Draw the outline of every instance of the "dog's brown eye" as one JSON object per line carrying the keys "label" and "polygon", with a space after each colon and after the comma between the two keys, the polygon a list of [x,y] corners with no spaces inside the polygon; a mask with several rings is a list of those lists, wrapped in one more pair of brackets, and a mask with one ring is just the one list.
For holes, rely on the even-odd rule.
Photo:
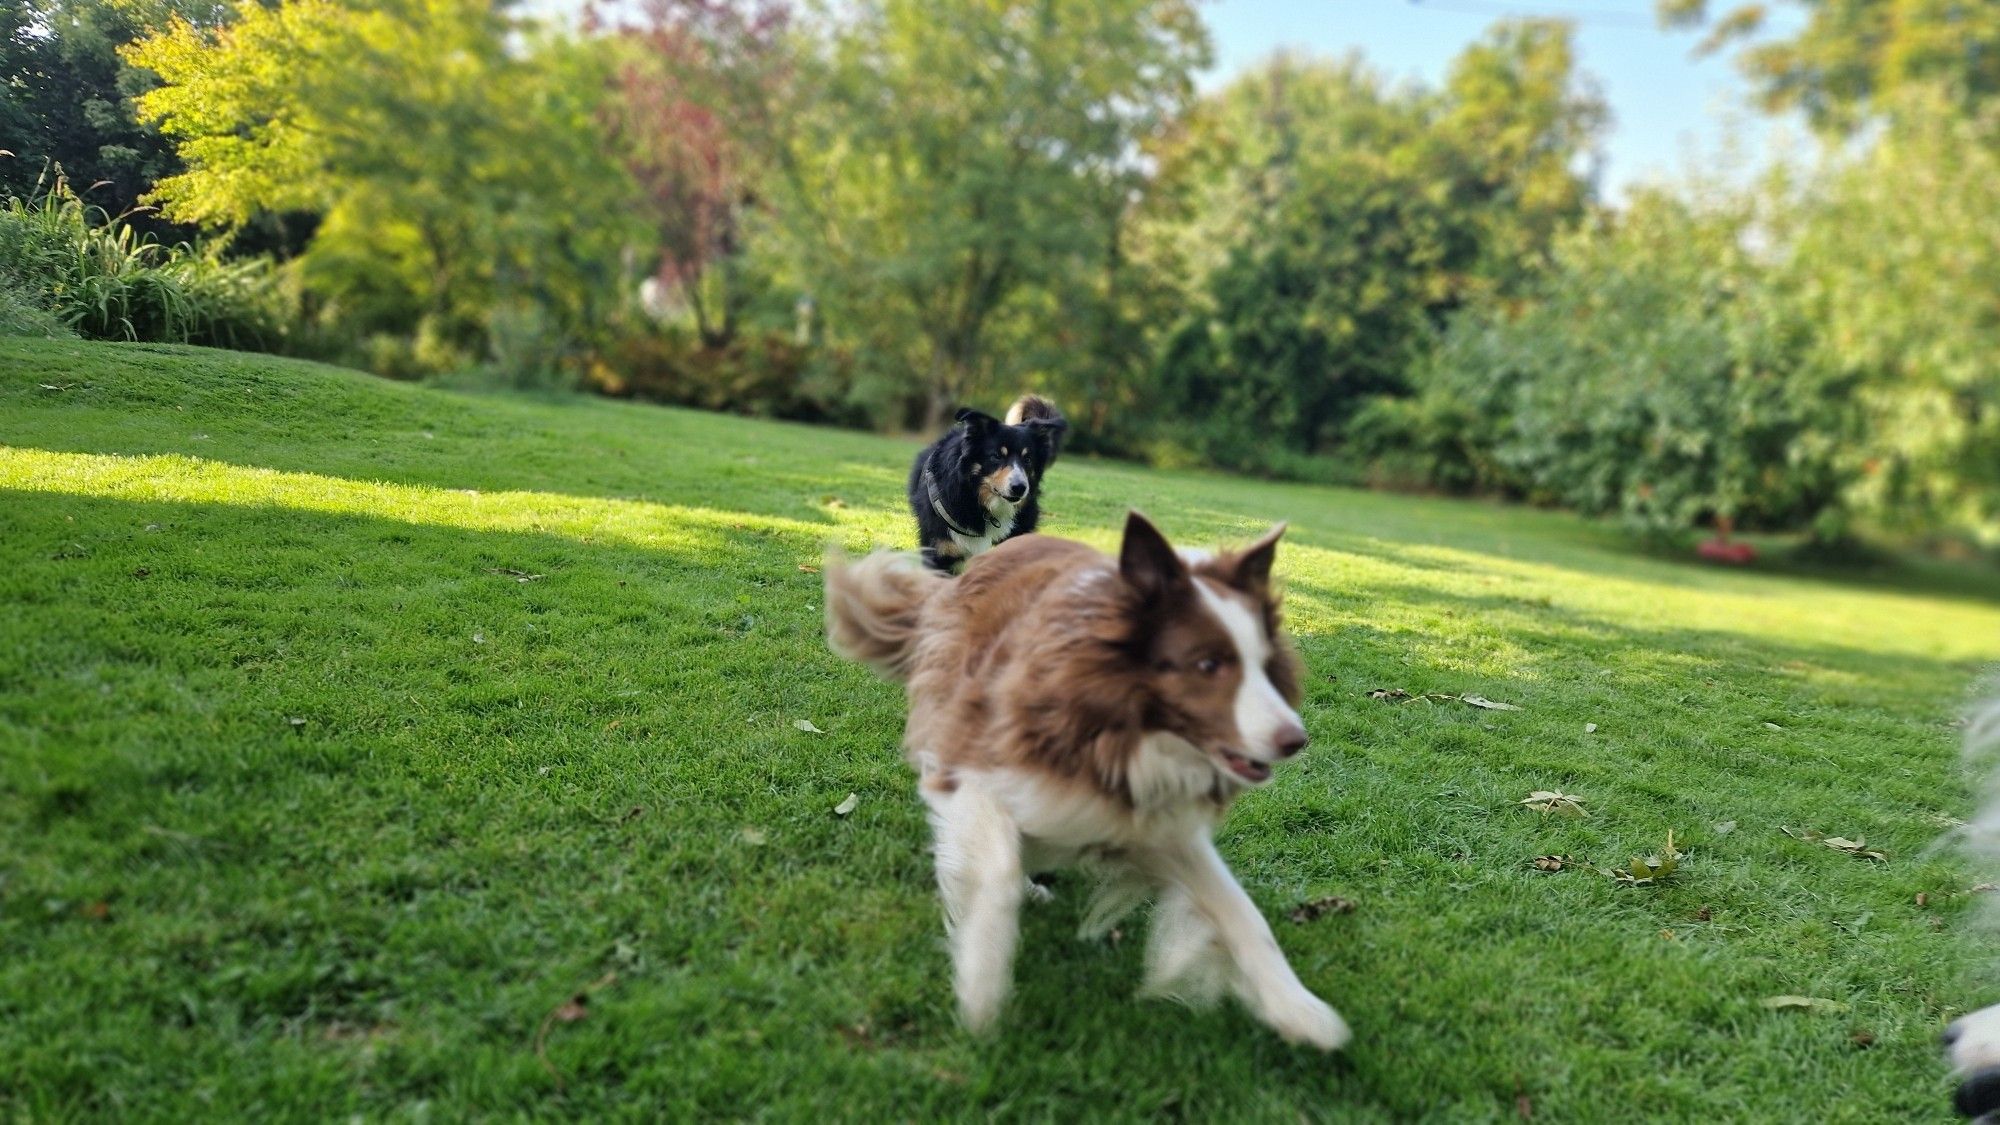
{"label": "dog's brown eye", "polygon": [[1003,458],[1009,456],[1009,449],[1003,445],[1000,450],[1000,454]]}
{"label": "dog's brown eye", "polygon": [[1211,657],[1198,660],[1195,666],[1197,671],[1205,675],[1213,675],[1221,669],[1221,661]]}

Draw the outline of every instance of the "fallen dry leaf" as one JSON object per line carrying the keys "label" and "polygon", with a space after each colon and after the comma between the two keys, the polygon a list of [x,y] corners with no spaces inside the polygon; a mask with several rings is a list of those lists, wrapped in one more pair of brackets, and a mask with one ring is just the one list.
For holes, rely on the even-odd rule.
{"label": "fallen dry leaf", "polygon": [[857,793],[850,792],[833,810],[836,816],[846,817],[854,811],[858,806],[860,799]]}
{"label": "fallen dry leaf", "polygon": [[1808,842],[1817,842],[1829,848],[1847,854],[1880,862],[1886,861],[1887,857],[1882,851],[1867,849],[1865,837],[1853,840],[1835,836],[1827,836],[1816,830],[1809,829],[1796,832],[1781,824],[1780,831],[1793,838]]}
{"label": "fallen dry leaf", "polygon": [[1927,892],[1918,892],[1915,896],[1915,905],[1920,908],[1927,907],[1929,899]]}
{"label": "fallen dry leaf", "polygon": [[749,846],[761,846],[767,842],[767,835],[762,829],[752,826],[747,826],[740,829],[738,836],[742,843]]}
{"label": "fallen dry leaf", "polygon": [[1519,803],[1546,815],[1557,812],[1585,816],[1590,815],[1582,807],[1581,803],[1584,798],[1554,790],[1539,790],[1533,792]]}
{"label": "fallen dry leaf", "polygon": [[1597,723],[1585,723],[1585,733],[1588,734],[1594,733],[1599,729]]}
{"label": "fallen dry leaf", "polygon": [[557,1023],[574,1023],[586,1017],[589,994],[616,983],[617,975],[615,971],[606,974],[547,1013],[538,1027],[533,1046],[535,1057],[554,1080],[559,1090],[564,1089],[567,1083],[547,1055],[546,1042],[551,1027]]}
{"label": "fallen dry leaf", "polygon": [[1325,896],[1299,904],[1289,914],[1290,921],[1301,924],[1307,923],[1327,914],[1344,914],[1353,912],[1356,907],[1352,901],[1338,896]]}
{"label": "fallen dry leaf", "polygon": [[103,900],[98,900],[82,907],[81,912],[83,916],[91,920],[101,922],[109,921],[111,914],[108,902]]}
{"label": "fallen dry leaf", "polygon": [[1866,1049],[1872,1047],[1876,1041],[1876,1036],[1868,1028],[1855,1028],[1850,1035],[1850,1042],[1856,1049]]}
{"label": "fallen dry leaf", "polygon": [[793,721],[794,728],[806,733],[823,734],[826,732],[817,727],[811,720],[805,719],[798,719]]}
{"label": "fallen dry leaf", "polygon": [[1484,709],[1506,711],[1522,711],[1521,707],[1516,705],[1493,701],[1482,696],[1471,694],[1466,694],[1458,697],[1460,701],[1472,706]]}
{"label": "fallen dry leaf", "polygon": [[1649,885],[1674,874],[1684,854],[1676,845],[1673,831],[1669,829],[1665,843],[1659,853],[1644,857],[1634,857],[1627,869],[1617,870],[1599,869],[1605,874],[1626,885],[1638,886]]}
{"label": "fallen dry leaf", "polygon": [[1847,854],[1880,862],[1886,861],[1886,856],[1882,851],[1867,849],[1865,837],[1850,841],[1841,837],[1827,837],[1818,841],[1827,847]]}
{"label": "fallen dry leaf", "polygon": [[1795,995],[1779,995],[1763,999],[1758,1003],[1764,1008],[1774,1010],[1797,1010],[1837,1013],[1846,1012],[1850,1006],[1841,1002],[1824,998]]}
{"label": "fallen dry leaf", "polygon": [[1560,872],[1573,863],[1569,856],[1550,854],[1535,857],[1532,861],[1533,867],[1539,871],[1550,872]]}
{"label": "fallen dry leaf", "polygon": [[1778,724],[1770,722],[1764,722],[1762,725],[1767,729],[1775,731],[1782,731],[1787,729]]}
{"label": "fallen dry leaf", "polygon": [[811,574],[815,574],[819,573],[820,568],[814,565],[801,563],[797,568],[800,572]]}
{"label": "fallen dry leaf", "polygon": [[1380,688],[1369,690],[1366,694],[1369,699],[1400,701],[1412,698],[1411,693],[1404,689],[1398,688],[1385,689]]}

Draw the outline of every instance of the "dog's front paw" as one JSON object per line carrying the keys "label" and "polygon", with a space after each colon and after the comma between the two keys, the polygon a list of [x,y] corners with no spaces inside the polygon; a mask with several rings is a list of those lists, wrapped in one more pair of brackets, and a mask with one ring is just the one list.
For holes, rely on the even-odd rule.
{"label": "dog's front paw", "polygon": [[1008,990],[1004,981],[960,979],[956,989],[960,1018],[965,1028],[976,1035],[989,1032],[996,1024],[1007,999]]}
{"label": "dog's front paw", "polygon": [[1302,989],[1265,1006],[1262,1019],[1287,1041],[1310,1046],[1323,1051],[1335,1051],[1346,1045],[1352,1038],[1351,1030],[1339,1014],[1326,1003],[1310,993]]}

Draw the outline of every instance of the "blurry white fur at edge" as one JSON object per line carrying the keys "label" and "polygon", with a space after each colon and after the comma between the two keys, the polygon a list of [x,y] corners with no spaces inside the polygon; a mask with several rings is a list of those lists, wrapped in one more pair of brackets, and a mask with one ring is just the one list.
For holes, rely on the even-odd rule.
{"label": "blurry white fur at edge", "polygon": [[[1966,755],[1971,767],[1987,782],[1980,813],[1965,831],[1970,852],[1983,864],[1990,865],[2000,858],[2000,768],[2000,708],[2000,698],[1996,698],[1972,714],[1966,736]],[[2000,1067],[2000,1003],[1968,1014],[1953,1023],[1946,1033],[1947,1053],[1955,1070],[1965,1076]]]}

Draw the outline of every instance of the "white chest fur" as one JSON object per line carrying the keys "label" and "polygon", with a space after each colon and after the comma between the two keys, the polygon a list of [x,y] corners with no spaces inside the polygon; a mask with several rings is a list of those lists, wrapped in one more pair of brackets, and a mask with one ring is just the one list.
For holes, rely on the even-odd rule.
{"label": "white chest fur", "polygon": [[990,516],[984,536],[968,536],[954,530],[948,532],[952,541],[957,544],[968,558],[987,550],[1006,538],[1012,531],[1017,511],[1017,504],[995,499],[986,506]]}

